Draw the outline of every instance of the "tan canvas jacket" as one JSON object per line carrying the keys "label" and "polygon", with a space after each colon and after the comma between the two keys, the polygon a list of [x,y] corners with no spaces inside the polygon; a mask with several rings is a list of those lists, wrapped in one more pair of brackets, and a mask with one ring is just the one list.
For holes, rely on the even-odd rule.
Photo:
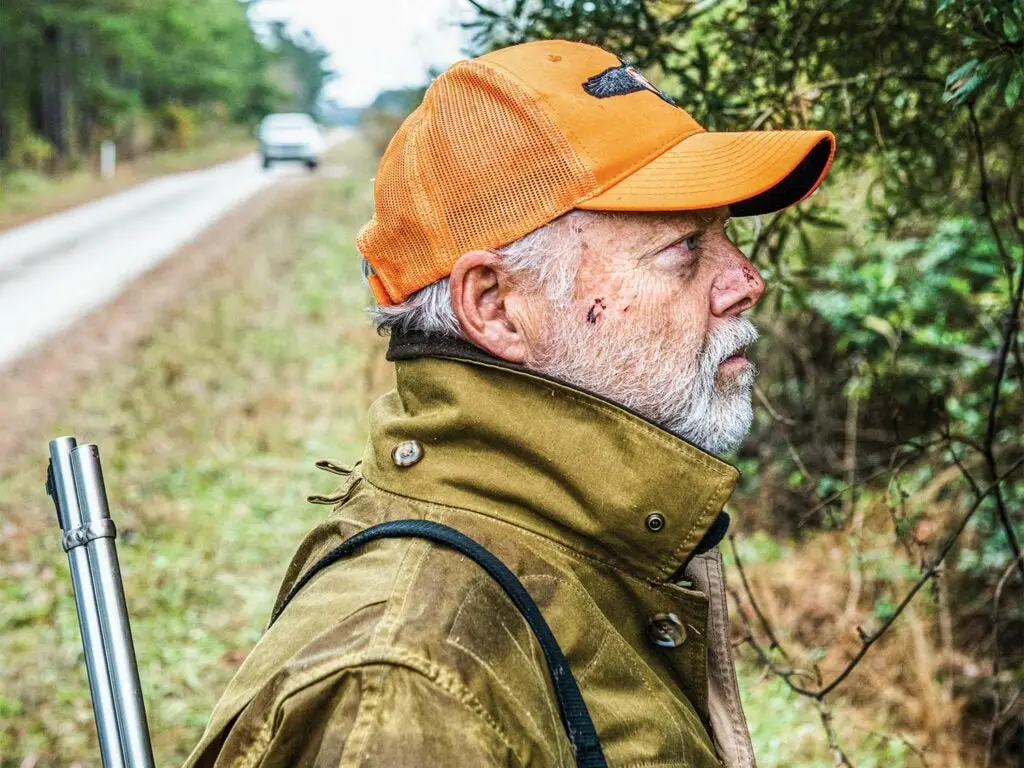
{"label": "tan canvas jacket", "polygon": [[[398,340],[390,352],[397,361],[397,389],[373,404],[367,452],[338,489],[334,512],[305,539],[287,570],[278,601],[313,563],[356,531],[382,521],[423,517],[456,528],[485,546],[518,576],[546,617],[579,683],[610,766],[751,767],[755,765],[733,670],[720,558],[716,549],[694,557],[694,551],[724,506],[738,476],[733,468],[615,405],[567,386],[510,368],[457,344],[438,349]],[[187,766],[460,766],[574,766],[544,660],[528,625],[501,589],[477,564],[458,552],[419,539],[375,541],[311,579],[261,639],[226,690]],[[412,440],[416,449],[403,453],[418,459],[399,467],[392,452]]]}

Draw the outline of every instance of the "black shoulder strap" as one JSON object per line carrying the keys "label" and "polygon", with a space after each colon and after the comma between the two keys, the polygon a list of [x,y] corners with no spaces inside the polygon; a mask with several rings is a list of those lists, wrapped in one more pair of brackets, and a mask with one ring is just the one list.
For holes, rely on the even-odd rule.
{"label": "black shoulder strap", "polygon": [[321,571],[354,552],[360,546],[375,539],[409,537],[422,538],[451,547],[475,561],[500,585],[526,620],[538,640],[548,665],[566,732],[574,751],[577,766],[584,768],[605,768],[606,764],[597,734],[577,683],[566,659],[551,630],[535,602],[515,575],[496,557],[478,543],[451,527],[425,520],[400,520],[379,524],[358,532],[319,560],[302,576],[275,610],[270,623],[274,623],[297,593]]}

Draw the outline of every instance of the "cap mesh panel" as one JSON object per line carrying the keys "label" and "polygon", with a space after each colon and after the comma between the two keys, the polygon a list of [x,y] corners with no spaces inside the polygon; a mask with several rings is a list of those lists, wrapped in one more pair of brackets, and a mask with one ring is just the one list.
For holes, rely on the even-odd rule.
{"label": "cap mesh panel", "polygon": [[359,247],[395,302],[449,274],[454,261],[468,250],[501,246],[545,224],[573,207],[575,201],[594,189],[594,178],[557,126],[524,86],[498,69],[474,60],[455,65],[434,82],[417,111],[403,124],[384,154],[375,182],[375,215],[359,235]]}

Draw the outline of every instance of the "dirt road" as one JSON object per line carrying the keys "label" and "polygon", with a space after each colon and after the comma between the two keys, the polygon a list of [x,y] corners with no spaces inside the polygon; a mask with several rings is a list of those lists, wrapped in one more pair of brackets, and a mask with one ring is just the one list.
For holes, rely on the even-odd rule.
{"label": "dirt road", "polygon": [[[207,169],[165,176],[67,212],[43,218],[0,234],[0,369],[46,339],[74,324],[91,310],[114,297],[133,281],[208,228],[211,224],[266,187],[309,173],[301,166],[280,166],[267,173],[260,169],[255,155]],[[339,134],[331,136],[331,144],[346,137]]]}

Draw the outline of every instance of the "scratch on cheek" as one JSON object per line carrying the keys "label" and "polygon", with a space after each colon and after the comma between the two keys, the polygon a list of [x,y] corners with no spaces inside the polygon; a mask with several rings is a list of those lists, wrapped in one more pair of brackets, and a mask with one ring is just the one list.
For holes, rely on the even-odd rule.
{"label": "scratch on cheek", "polygon": [[602,298],[595,298],[594,302],[589,309],[586,318],[587,322],[595,325],[601,314],[607,307],[604,303]]}

